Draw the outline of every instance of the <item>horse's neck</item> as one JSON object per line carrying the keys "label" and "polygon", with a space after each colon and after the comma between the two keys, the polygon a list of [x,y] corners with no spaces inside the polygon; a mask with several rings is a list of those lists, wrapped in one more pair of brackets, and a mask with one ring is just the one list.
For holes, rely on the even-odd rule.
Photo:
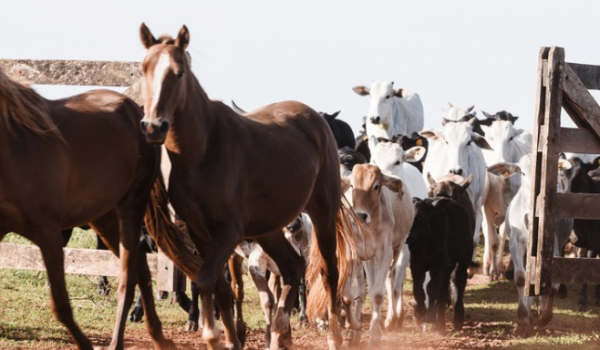
{"label": "horse's neck", "polygon": [[169,152],[174,167],[184,164],[197,164],[205,154],[207,149],[215,119],[212,103],[194,76],[188,79],[187,93],[185,101],[182,101],[180,108],[178,108],[172,124],[169,130],[165,146]]}

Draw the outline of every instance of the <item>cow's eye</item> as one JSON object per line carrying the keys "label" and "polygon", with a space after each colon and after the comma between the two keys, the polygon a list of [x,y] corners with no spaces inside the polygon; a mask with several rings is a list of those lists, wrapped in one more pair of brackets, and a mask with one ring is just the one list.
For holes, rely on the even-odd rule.
{"label": "cow's eye", "polygon": [[511,136],[509,139],[509,141],[512,141],[514,137],[515,136]]}
{"label": "cow's eye", "polygon": [[379,185],[375,185],[374,188],[375,191],[379,190],[380,186]]}
{"label": "cow's eye", "polygon": [[467,144],[467,146],[470,146],[472,142],[473,141],[468,141]]}
{"label": "cow's eye", "polygon": [[392,96],[388,95],[384,98],[388,99]]}
{"label": "cow's eye", "polygon": [[399,166],[400,165],[400,161],[396,161],[394,164],[394,166]]}

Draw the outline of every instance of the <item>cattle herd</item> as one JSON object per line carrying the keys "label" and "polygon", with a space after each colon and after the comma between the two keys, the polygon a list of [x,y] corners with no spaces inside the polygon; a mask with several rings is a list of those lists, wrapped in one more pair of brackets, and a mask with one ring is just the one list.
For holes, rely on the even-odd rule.
{"label": "cattle herd", "polygon": [[[188,330],[201,328],[209,349],[221,349],[214,313],[221,313],[226,348],[241,349],[246,334],[242,315],[239,267],[245,258],[258,291],[266,322],[265,339],[267,349],[292,348],[290,314],[295,299],[300,295],[301,318],[328,327],[328,348],[340,349],[342,325],[351,329],[350,344],[360,342],[362,309],[368,294],[371,305],[369,344],[378,346],[384,330],[397,330],[405,321],[407,304],[403,298],[403,287],[409,265],[413,283],[415,323],[432,326],[440,333],[446,332],[445,309],[453,309],[453,330],[462,328],[465,317],[465,290],[468,278],[479,266],[492,282],[503,275],[514,280],[518,291],[517,332],[526,335],[550,323],[554,297],[565,290],[556,284],[550,297],[540,297],[540,315],[531,312],[533,299],[525,294],[525,262],[530,216],[532,133],[514,125],[519,118],[504,110],[479,119],[473,106],[462,108],[450,104],[444,109],[439,130],[424,130],[424,113],[420,95],[383,80],[352,88],[359,95],[371,98],[360,136],[336,114],[319,113],[295,100],[272,104],[250,112],[209,99],[190,69],[189,30],[184,26],[175,39],[165,35],[156,39],[144,24],[139,33],[148,53],[142,64],[144,111],[129,99],[112,92],[94,92],[55,102],[42,99],[28,88],[11,81],[0,71],[0,84],[16,91],[9,98],[33,99],[49,106],[22,116],[2,137],[19,145],[41,145],[50,154],[42,159],[85,159],[78,151],[98,155],[99,142],[104,139],[110,154],[123,162],[123,172],[105,177],[94,190],[77,165],[66,174],[58,173],[51,178],[87,188],[96,200],[106,197],[106,203],[83,212],[82,200],[56,195],[63,200],[52,213],[48,204],[34,212],[42,219],[26,214],[0,227],[0,240],[6,232],[23,233],[48,226],[42,233],[48,237],[61,229],[89,223],[106,245],[122,258],[117,320],[110,348],[123,348],[125,319],[131,305],[136,283],[143,293],[130,319],[140,320],[144,311],[155,348],[168,348],[174,344],[164,338],[149,287],[150,276],[144,254],[137,255],[143,211],[146,207],[146,229],[162,250],[193,281],[192,300],[181,294],[180,304],[190,313]],[[69,330],[79,349],[91,349],[91,344],[73,320],[64,283],[60,249],[45,236],[32,236],[45,258],[53,292],[53,311]],[[571,154],[561,156],[558,171],[558,192],[600,193],[600,158]],[[556,219],[554,255],[562,255],[569,240],[580,256],[596,257],[600,251],[600,221]],[[2,201],[16,205],[0,208],[0,219],[27,212],[14,197],[0,197]],[[129,113],[124,126],[97,127],[108,120],[106,113]],[[164,211],[168,197],[184,231],[176,229]],[[483,234],[485,247],[481,264],[476,261],[476,249]],[[511,258],[509,266],[504,266],[504,245],[508,238]],[[92,136],[105,129],[106,136],[76,138],[85,127]],[[586,307],[587,289],[583,288],[578,307]],[[2,105],[7,119],[18,114]],[[17,135],[26,135],[34,141],[19,143]],[[229,271],[233,282],[227,283],[224,271]],[[600,287],[596,289],[596,303],[600,303]],[[30,174],[27,161],[20,169]],[[102,155],[108,165],[117,162]],[[87,119],[99,124],[83,125]],[[382,316],[387,296],[387,314]],[[124,140],[108,140],[116,135]]]}

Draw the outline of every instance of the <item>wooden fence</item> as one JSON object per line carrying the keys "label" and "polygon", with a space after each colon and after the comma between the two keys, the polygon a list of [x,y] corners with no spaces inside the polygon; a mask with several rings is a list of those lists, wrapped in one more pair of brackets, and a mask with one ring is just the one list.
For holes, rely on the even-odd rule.
{"label": "wooden fence", "polygon": [[[530,233],[527,254],[526,288],[529,295],[550,295],[552,283],[584,283],[593,282],[600,283],[600,259],[570,259],[553,256],[555,218],[600,219],[600,194],[568,193],[557,193],[557,177],[558,161],[560,152],[571,152],[593,154],[600,154],[600,107],[587,89],[600,90],[600,66],[578,64],[565,62],[564,48],[556,47],[543,47],[540,52],[539,60],[533,152],[532,156],[534,185],[532,189],[529,217],[534,219],[529,222]],[[561,128],[561,109],[566,111],[578,128]]]}
{"label": "wooden fence", "polygon": [[[0,60],[0,68],[14,79],[23,80],[34,84],[47,85],[104,86],[119,87],[128,87],[124,93],[138,103],[142,104],[140,85],[141,74],[139,70],[139,62],[82,61],[68,60]],[[117,276],[120,269],[119,259],[110,252],[86,249],[72,249],[64,248],[66,273],[90,275]],[[45,270],[40,251],[36,246],[28,245],[1,243],[0,248],[0,268],[38,270]],[[185,291],[185,279],[183,275],[165,255],[159,252],[158,254],[148,254],[148,261],[153,278],[157,280],[157,286],[159,291]]]}

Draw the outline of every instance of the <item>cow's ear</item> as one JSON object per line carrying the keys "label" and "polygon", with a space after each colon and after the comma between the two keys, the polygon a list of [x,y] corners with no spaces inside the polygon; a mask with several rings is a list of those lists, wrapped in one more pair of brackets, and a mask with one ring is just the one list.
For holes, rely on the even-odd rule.
{"label": "cow's ear", "polygon": [[506,163],[502,162],[504,163],[499,163],[492,165],[486,169],[488,170],[487,171],[495,175],[499,176],[508,177],[515,173],[520,172],[521,172],[521,170],[519,166],[513,163]]}
{"label": "cow's ear", "polygon": [[558,170],[569,170],[573,167],[573,163],[570,160],[566,159],[559,159],[558,164]]}
{"label": "cow's ear", "polygon": [[394,91],[394,96],[400,98],[404,97],[403,96],[403,89],[401,88],[398,89]]}
{"label": "cow's ear", "polygon": [[436,184],[436,183],[434,179],[428,171],[427,175],[427,179],[430,185],[431,186],[435,186]]}
{"label": "cow's ear", "polygon": [[478,146],[483,149],[492,150],[493,150],[491,146],[489,145],[484,137],[479,135],[476,133],[472,133],[471,140]]}
{"label": "cow's ear", "polygon": [[421,160],[425,154],[427,150],[423,147],[417,146],[415,146],[404,152],[404,161],[413,162],[417,162]]}
{"label": "cow's ear", "polygon": [[433,130],[427,130],[419,132],[419,135],[424,137],[428,139],[435,140],[440,138],[440,134]]}
{"label": "cow's ear", "polygon": [[403,190],[403,184],[401,180],[395,177],[389,176],[382,174],[382,185],[386,187],[392,191],[398,193],[401,198],[403,194],[402,188]]}
{"label": "cow's ear", "polygon": [[459,185],[461,189],[461,193],[465,192],[468,188],[472,182],[473,178],[473,174],[469,174],[469,176]]}
{"label": "cow's ear", "polygon": [[486,118],[492,118],[493,116],[485,111],[482,110],[482,112]]}
{"label": "cow's ear", "polygon": [[452,200],[448,198],[443,197],[435,199],[432,203],[433,209],[435,211],[439,211],[444,209],[450,204]]}
{"label": "cow's ear", "polygon": [[509,119],[513,125],[515,122],[519,117],[517,116],[511,116],[513,115],[509,116]]}
{"label": "cow's ear", "polygon": [[592,162],[592,168],[594,169],[600,167],[600,156],[596,157]]}
{"label": "cow's ear", "polygon": [[422,199],[421,199],[417,197],[413,197],[412,200],[413,205],[416,205],[420,203],[421,201],[422,203]]}
{"label": "cow's ear", "polygon": [[368,87],[362,86],[355,86],[357,87],[353,87],[353,91],[359,95],[364,96],[368,95],[370,94],[370,90]]}

